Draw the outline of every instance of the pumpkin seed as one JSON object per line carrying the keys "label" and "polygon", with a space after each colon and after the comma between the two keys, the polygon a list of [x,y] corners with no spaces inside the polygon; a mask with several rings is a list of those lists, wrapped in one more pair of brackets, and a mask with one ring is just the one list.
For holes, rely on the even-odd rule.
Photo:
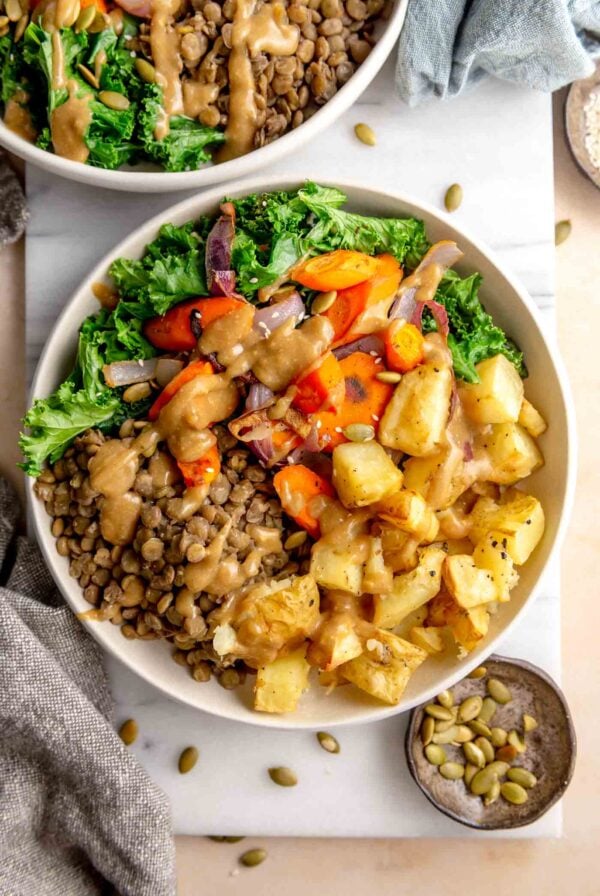
{"label": "pumpkin seed", "polygon": [[494,700],[499,704],[504,705],[512,701],[512,695],[508,687],[502,682],[494,678],[492,678],[487,681],[487,689],[490,696]]}
{"label": "pumpkin seed", "polygon": [[424,712],[435,719],[443,721],[454,721],[454,716],[451,710],[434,703],[425,705]]}
{"label": "pumpkin seed", "polygon": [[292,787],[297,785],[298,781],[296,774],[289,767],[274,767],[268,769],[269,776],[274,783],[283,787]]}
{"label": "pumpkin seed", "polygon": [[458,731],[458,726],[453,726],[442,732],[436,732],[431,739],[434,744],[442,744],[447,745],[455,742]]}
{"label": "pumpkin seed", "polygon": [[480,714],[483,703],[481,696],[477,695],[472,695],[464,700],[459,707],[458,718],[460,722],[467,722],[477,718]]}
{"label": "pumpkin seed", "polygon": [[456,713],[453,707],[453,718],[449,720],[439,720],[435,722],[435,729],[436,733],[440,733],[446,731],[451,727],[455,726],[456,722]]}
{"label": "pumpkin seed", "polygon": [[495,773],[499,778],[503,777],[506,774],[510,767],[509,763],[497,760],[495,760],[486,766],[487,769],[489,769],[491,773]]}
{"label": "pumpkin seed", "polygon": [[147,60],[141,57],[137,57],[134,64],[137,72],[144,81],[148,83],[155,83],[156,79],[156,70],[152,64]]}
{"label": "pumpkin seed", "polygon": [[487,673],[487,668],[484,666],[479,666],[472,671],[466,678],[478,680],[484,677]]}
{"label": "pumpkin seed", "polygon": [[538,723],[536,719],[530,715],[524,713],[523,718],[523,729],[526,734],[534,730],[538,727]]}
{"label": "pumpkin seed", "polygon": [[487,793],[498,778],[498,776],[494,770],[491,770],[490,765],[476,772],[470,783],[469,788],[473,794],[481,796]]}
{"label": "pumpkin seed", "polygon": [[502,747],[507,743],[507,732],[503,728],[499,727],[493,727],[491,730],[491,741],[493,746],[497,748]]}
{"label": "pumpkin seed", "polygon": [[137,738],[139,731],[139,727],[136,721],[132,719],[127,719],[121,726],[119,730],[119,735],[122,741],[128,746],[134,743]]}
{"label": "pumpkin seed", "polygon": [[355,126],[354,131],[356,136],[360,141],[369,146],[375,146],[377,141],[375,133],[371,127],[364,123],[359,123]]}
{"label": "pumpkin seed", "polygon": [[439,704],[449,709],[453,707],[454,701],[453,695],[451,690],[445,690],[439,694],[436,699]]}
{"label": "pumpkin seed", "polygon": [[447,756],[443,747],[433,744],[428,744],[424,750],[425,755],[429,763],[436,766],[440,766],[447,761]]}
{"label": "pumpkin seed", "polygon": [[479,719],[475,719],[468,722],[468,727],[476,734],[489,738],[491,735],[491,731],[489,727],[483,722]]}
{"label": "pumpkin seed", "polygon": [[485,737],[479,737],[475,739],[474,744],[480,749],[484,756],[487,764],[495,761],[495,751],[490,741]]}
{"label": "pumpkin seed", "polygon": [[246,867],[254,867],[261,864],[267,857],[267,850],[260,848],[256,848],[247,851],[241,855],[239,859],[240,863]]}
{"label": "pumpkin seed", "polygon": [[496,779],[493,783],[488,791],[484,796],[483,802],[486,807],[490,805],[495,802],[498,798],[500,794],[501,790],[500,782]]}
{"label": "pumpkin seed", "polygon": [[425,716],[421,726],[421,740],[424,747],[431,743],[435,732],[435,722],[433,718],[429,716]]}
{"label": "pumpkin seed", "polygon": [[443,777],[449,780],[458,780],[464,776],[465,766],[457,762],[446,762],[440,766],[439,771],[442,776]]}
{"label": "pumpkin seed", "polygon": [[521,767],[512,767],[507,772],[507,776],[509,780],[520,785],[526,789],[530,789],[536,786],[537,782],[536,776],[530,771]]}
{"label": "pumpkin seed", "polygon": [[476,766],[480,769],[484,768],[486,764],[486,760],[483,752],[478,746],[471,742],[467,742],[462,745],[463,752],[468,762]]}
{"label": "pumpkin seed", "polygon": [[381,382],[391,384],[395,384],[400,382],[402,378],[401,374],[397,372],[391,371],[381,371],[375,375],[375,379]]}
{"label": "pumpkin seed", "polygon": [[507,740],[509,745],[513,746],[519,754],[526,752],[526,746],[525,739],[513,728],[508,734]]}
{"label": "pumpkin seed", "polygon": [[511,762],[515,759],[518,754],[518,752],[514,745],[506,743],[507,744],[497,749],[495,755],[496,759],[505,762]]}
{"label": "pumpkin seed", "polygon": [[286,540],[284,544],[284,548],[287,552],[295,549],[299,547],[305,543],[308,537],[307,532],[303,530],[299,530],[299,531],[292,533]]}
{"label": "pumpkin seed", "polygon": [[374,427],[369,424],[353,423],[345,427],[342,431],[346,438],[354,442],[363,442],[373,440],[375,436],[375,432]]}
{"label": "pumpkin seed", "polygon": [[460,207],[463,197],[463,189],[459,184],[455,183],[450,186],[446,192],[444,201],[445,207],[448,212],[454,212]]}
{"label": "pumpkin seed", "polygon": [[502,784],[500,788],[500,793],[505,800],[515,805],[520,805],[524,803],[528,800],[528,795],[526,789],[519,784],[512,781],[507,781]]}
{"label": "pumpkin seed", "polygon": [[9,25],[9,21],[8,17],[4,15],[0,15],[0,28],[4,28],[8,26]]}
{"label": "pumpkin seed", "polygon": [[233,844],[241,841],[246,838],[243,836],[218,836],[214,835],[207,838],[215,842],[224,842]]}
{"label": "pumpkin seed", "polygon": [[336,754],[340,752],[340,745],[336,738],[326,732],[317,732],[317,738],[319,743],[322,748],[329,753]]}
{"label": "pumpkin seed", "polygon": [[454,740],[455,744],[463,744],[474,740],[475,734],[468,726],[464,725],[459,725]]}
{"label": "pumpkin seed", "polygon": [[77,65],[77,69],[84,79],[92,86],[97,89],[99,89],[99,82],[95,74],[89,69],[84,65],[79,63]]}
{"label": "pumpkin seed", "polygon": [[17,22],[21,17],[23,13],[19,0],[6,0],[5,5],[5,12],[11,22]]}
{"label": "pumpkin seed", "polygon": [[23,35],[26,28],[29,22],[29,14],[25,13],[19,20],[16,25],[13,38],[15,43],[19,41]]}
{"label": "pumpkin seed", "polygon": [[479,721],[489,724],[497,709],[497,703],[490,697],[486,697],[483,701],[481,710],[478,716]]}
{"label": "pumpkin seed", "polygon": [[124,111],[128,109],[130,105],[130,102],[127,97],[114,91],[109,91],[103,90],[98,93],[98,99],[106,106],[116,111]]}
{"label": "pumpkin seed", "polygon": [[567,240],[570,235],[572,227],[570,220],[566,219],[560,221],[555,224],[555,245],[558,246]]}
{"label": "pumpkin seed", "polygon": [[328,310],[335,303],[337,296],[337,290],[329,290],[331,291],[324,292],[317,296],[313,302],[311,308],[311,313],[316,314],[321,314]]}
{"label": "pumpkin seed", "polygon": [[95,3],[82,9],[81,10],[75,24],[75,32],[80,33],[87,30],[94,20],[96,15],[96,8]]}
{"label": "pumpkin seed", "polygon": [[180,773],[185,774],[191,771],[194,767],[199,757],[199,753],[196,747],[190,746],[183,750],[179,758],[178,767]]}
{"label": "pumpkin seed", "polygon": [[467,787],[469,786],[472,780],[475,775],[479,770],[477,766],[470,763],[467,763],[465,767],[464,779]]}

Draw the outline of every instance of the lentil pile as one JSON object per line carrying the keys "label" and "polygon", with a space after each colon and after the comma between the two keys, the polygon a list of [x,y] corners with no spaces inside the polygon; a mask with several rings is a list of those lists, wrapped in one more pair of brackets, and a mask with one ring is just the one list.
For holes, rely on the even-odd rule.
{"label": "lentil pile", "polygon": [[[185,486],[174,471],[169,485],[158,484],[153,472],[159,453],[143,461],[136,478],[133,490],[143,498],[140,519],[131,545],[111,546],[100,535],[99,519],[101,496],[92,489],[87,468],[90,459],[106,438],[97,430],[87,430],[66,452],[64,457],[42,472],[34,488],[52,519],[51,529],[59,555],[70,558],[70,575],[77,579],[92,609],[93,618],[120,626],[125,638],[149,640],[164,639],[174,646],[173,659],[189,669],[195,681],[208,681],[214,672],[222,686],[229,689],[243,683],[248,669],[242,661],[216,655],[210,639],[211,612],[225,599],[204,593],[194,598],[182,589],[185,565],[198,562],[223,525],[234,519],[221,562],[233,564],[242,563],[265,530],[278,530],[285,544],[290,531],[266,472],[223,426],[214,427],[222,457],[222,471],[212,484],[202,509],[188,520],[178,519],[179,500]],[[295,550],[266,554],[251,584],[269,578],[280,579],[303,570],[311,547],[306,541]],[[122,425],[119,436],[126,441],[146,422],[128,420]],[[164,465],[166,456],[160,452],[160,462]]]}
{"label": "lentil pile", "polygon": [[[290,21],[300,28],[300,39],[295,56],[277,56],[261,53],[251,60],[257,91],[258,125],[254,139],[255,148],[261,147],[301,124],[332,97],[348,80],[369,54],[375,42],[375,22],[386,13],[386,0],[293,0],[284,4]],[[219,93],[216,102],[199,115],[201,123],[210,127],[227,127],[229,99],[228,59],[232,43],[232,22],[235,10],[235,0],[219,3],[214,0],[185,0],[174,27],[180,36],[180,51],[185,74],[204,83],[218,85]],[[150,46],[150,26],[144,22],[128,46],[142,58],[152,62]]]}

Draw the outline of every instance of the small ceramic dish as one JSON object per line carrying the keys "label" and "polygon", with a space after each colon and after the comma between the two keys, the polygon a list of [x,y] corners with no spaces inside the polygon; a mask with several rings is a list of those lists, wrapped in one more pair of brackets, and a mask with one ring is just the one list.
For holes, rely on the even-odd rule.
{"label": "small ceramic dish", "polygon": [[[526,751],[513,763],[533,772],[537,779],[537,785],[528,791],[528,801],[520,805],[512,805],[501,797],[486,808],[481,797],[470,793],[463,780],[447,780],[438,772],[438,767],[430,764],[425,756],[420,733],[425,712],[423,706],[412,711],[405,741],[408,768],[417,785],[432,804],[447,816],[464,825],[481,830],[511,829],[531,824],[547,812],[562,796],[568,787],[574,770],[576,754],[576,737],[566,699],[556,683],[541,669],[527,662],[493,655],[484,663],[488,673],[484,679],[463,679],[453,689],[455,705],[474,694],[486,696],[486,678],[497,678],[508,686],[513,696],[512,702],[497,708],[492,724],[503,728],[522,730],[522,716],[527,713],[537,720],[538,727],[526,735]],[[447,746],[448,758],[464,762],[462,751],[459,747]]]}
{"label": "small ceramic dish", "polygon": [[598,103],[600,103],[600,61],[596,67],[595,72],[587,78],[573,83],[568,93],[565,108],[565,125],[568,142],[572,153],[577,164],[582,171],[596,186],[600,188],[600,168],[595,165],[591,158],[586,142],[586,107],[595,94],[599,96]]}

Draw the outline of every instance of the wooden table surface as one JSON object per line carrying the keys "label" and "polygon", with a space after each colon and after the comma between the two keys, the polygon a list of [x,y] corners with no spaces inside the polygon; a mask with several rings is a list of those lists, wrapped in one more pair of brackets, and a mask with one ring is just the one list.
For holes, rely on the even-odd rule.
{"label": "wooden table surface", "polygon": [[[565,145],[562,118],[564,93],[554,99],[556,219],[571,218],[573,234],[556,252],[556,282],[560,346],[572,381],[579,432],[579,467],[575,509],[562,555],[563,686],[572,710],[579,743],[578,768],[565,799],[565,834],[561,840],[528,841],[418,840],[324,840],[248,839],[241,845],[218,844],[199,837],[177,837],[179,896],[212,896],[216,893],[264,896],[284,887],[285,896],[361,896],[370,892],[383,896],[405,893],[420,896],[442,889],[446,896],[490,890],[497,896],[514,896],[515,892],[540,896],[598,896],[600,892],[600,776],[595,751],[600,739],[600,665],[597,658],[600,627],[600,583],[595,574],[600,556],[600,534],[595,531],[595,509],[600,499],[600,473],[597,447],[600,443],[600,417],[598,410],[600,371],[596,334],[600,332],[600,192],[578,172]],[[20,243],[0,253],[0,294],[4,312],[0,335],[0,395],[3,427],[0,442],[0,470],[20,487],[16,438],[25,399],[23,277],[24,246]],[[268,860],[258,868],[239,870],[235,859],[243,849],[260,845],[268,850]]]}

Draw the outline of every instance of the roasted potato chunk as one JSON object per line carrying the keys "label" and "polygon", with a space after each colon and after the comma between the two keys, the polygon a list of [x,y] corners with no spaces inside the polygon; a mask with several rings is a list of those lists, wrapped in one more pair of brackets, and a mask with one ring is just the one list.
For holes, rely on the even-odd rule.
{"label": "roasted potato chunk", "polygon": [[362,587],[363,592],[370,594],[386,593],[392,589],[393,581],[393,573],[391,568],[385,564],[381,537],[370,537],[369,555],[364,568],[364,573]]}
{"label": "roasted potato chunk", "polygon": [[481,569],[476,566],[471,555],[457,555],[447,556],[443,565],[442,572],[443,580],[448,591],[460,608],[467,609],[496,600],[498,596],[495,584],[491,573],[486,569]]}
{"label": "roasted potato chunk", "polygon": [[431,546],[419,551],[419,564],[414,570],[394,577],[392,590],[389,594],[374,595],[374,610],[373,623],[379,627],[387,629],[395,627],[406,617],[415,610],[429,601],[438,593],[441,586],[441,573],[446,554],[441,548]]}
{"label": "roasted potato chunk", "polygon": [[418,540],[395,526],[385,523],[379,523],[377,528],[382,544],[383,554],[385,563],[394,573],[408,571],[416,567],[418,563],[417,549],[419,544]]}
{"label": "roasted potato chunk", "polygon": [[415,626],[410,629],[409,638],[412,643],[424,650],[430,655],[434,655],[442,652],[444,648],[444,642],[442,633],[439,628],[419,626]]}
{"label": "roasted potato chunk", "polygon": [[375,505],[375,510],[382,519],[416,538],[422,543],[431,543],[436,539],[439,529],[439,524],[435,515],[421,495],[406,489],[403,489],[395,494],[387,497]]}
{"label": "roasted potato chunk", "polygon": [[[463,475],[464,467],[464,460],[461,452],[445,449],[441,452],[425,457],[412,457],[404,463],[404,486],[422,495],[428,502],[433,510],[445,509],[454,503],[466,488]],[[443,479],[444,488],[440,490],[439,483]]]}
{"label": "roasted potato chunk", "polygon": [[503,543],[504,534],[498,530],[492,530],[474,548],[472,558],[476,566],[489,572],[493,579],[499,601],[504,602],[510,600],[510,592],[518,581],[518,575],[514,567],[513,561]]}
{"label": "roasted potato chunk", "polygon": [[463,383],[459,386],[459,396],[466,414],[474,422],[482,424],[493,424],[517,421],[523,399],[523,383],[514,365],[504,355],[500,354],[476,364],[476,369],[480,382],[471,384]]}
{"label": "roasted potato chunk", "polygon": [[350,549],[342,547],[338,549],[331,545],[317,542],[313,547],[311,559],[310,573],[321,587],[327,590],[341,590],[358,596],[362,592],[363,570],[363,563],[356,559],[356,554]]}
{"label": "roasted potato chunk", "polygon": [[305,657],[306,651],[306,644],[287,655],[280,657],[264,667],[258,669],[254,689],[254,710],[271,713],[283,713],[295,711],[300,697],[307,688],[310,666]]}
{"label": "roasted potato chunk", "polygon": [[518,418],[518,422],[533,438],[537,438],[545,432],[547,428],[546,421],[534,406],[525,398],[523,398]]}
{"label": "roasted potato chunk", "polygon": [[333,483],[342,502],[347,508],[362,507],[373,503],[389,495],[393,494],[402,487],[403,475],[381,445],[375,441],[350,442],[337,446],[333,452]]}
{"label": "roasted potato chunk", "polygon": [[404,375],[386,408],[379,426],[378,437],[383,445],[419,457],[435,454],[442,442],[448,417],[453,378],[451,368],[432,363],[425,363]]}
{"label": "roasted potato chunk", "polygon": [[483,637],[487,634],[489,627],[489,614],[484,606],[477,606],[469,609],[462,608],[457,611],[455,619],[451,624],[451,631],[454,638],[465,650],[469,652],[475,648]]}
{"label": "roasted potato chunk", "polygon": [[501,484],[513,484],[529,475],[544,464],[543,457],[535,442],[523,427],[516,423],[493,424],[491,433],[485,437],[485,443],[492,465],[492,471],[488,475],[489,480]]}
{"label": "roasted potato chunk", "polygon": [[417,646],[400,638],[388,631],[374,630],[372,637],[367,639],[365,651],[357,658],[339,667],[339,672],[344,678],[375,698],[391,705],[396,705],[404,692],[411,676],[418,667],[427,657],[428,653]]}
{"label": "roasted potato chunk", "polygon": [[317,638],[309,647],[307,656],[310,664],[317,667],[323,671],[329,672],[335,670],[341,665],[361,655],[364,648],[363,643],[357,634],[352,620],[345,614],[335,614],[325,622],[318,634]]}
{"label": "roasted potato chunk", "polygon": [[502,534],[501,544],[516,565],[524,564],[543,536],[545,525],[544,513],[541,504],[535,497],[527,495],[515,489],[510,489],[503,497],[503,503],[498,504],[491,498],[479,498],[469,516],[471,523],[469,537],[475,546],[492,530],[499,530]]}

